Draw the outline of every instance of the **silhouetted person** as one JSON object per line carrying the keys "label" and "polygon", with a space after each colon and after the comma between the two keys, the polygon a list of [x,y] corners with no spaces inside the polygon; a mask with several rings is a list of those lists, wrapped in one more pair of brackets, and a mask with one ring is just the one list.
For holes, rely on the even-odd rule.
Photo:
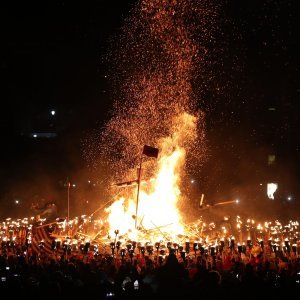
{"label": "silhouetted person", "polygon": [[168,257],[164,265],[158,269],[157,273],[158,287],[158,293],[160,297],[167,299],[175,298],[180,297],[180,293],[184,291],[184,284],[185,276],[187,276],[183,266],[179,264],[175,254],[171,253]]}

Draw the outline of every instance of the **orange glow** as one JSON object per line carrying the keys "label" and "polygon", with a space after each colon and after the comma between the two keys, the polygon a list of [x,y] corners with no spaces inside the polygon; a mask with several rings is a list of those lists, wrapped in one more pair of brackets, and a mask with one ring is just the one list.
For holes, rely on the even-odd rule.
{"label": "orange glow", "polygon": [[[188,140],[194,138],[197,118],[184,112],[181,116],[174,118],[173,129],[173,133],[170,137],[162,138],[159,143],[160,154],[158,158],[156,175],[149,182],[147,186],[141,185],[140,188],[138,214],[138,225],[146,230],[155,229],[162,235],[162,231],[173,237],[184,232],[184,228],[181,222],[182,218],[178,209],[177,204],[181,195],[179,184],[180,184],[180,179],[185,161],[185,150],[181,145],[183,140]],[[108,222],[110,226],[110,235],[113,235],[115,230],[119,230],[121,235],[126,234],[132,239],[136,239],[142,232],[136,232],[134,217],[135,219],[136,198],[131,196],[128,200],[124,195],[118,199],[106,210],[109,214],[108,218]],[[156,228],[165,227],[161,230]]]}

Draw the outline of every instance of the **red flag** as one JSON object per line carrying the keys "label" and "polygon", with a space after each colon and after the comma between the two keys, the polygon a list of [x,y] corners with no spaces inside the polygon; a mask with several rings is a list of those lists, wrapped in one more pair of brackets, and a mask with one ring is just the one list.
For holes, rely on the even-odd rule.
{"label": "red flag", "polygon": [[49,226],[45,226],[34,227],[32,230],[32,241],[31,247],[33,251],[37,254],[42,252],[49,256],[53,255],[54,251],[59,255],[63,255],[64,251],[64,250],[61,245],[58,249],[56,243],[55,238],[51,236],[51,231]]}
{"label": "red flag", "polygon": [[53,239],[50,235],[48,228],[48,226],[41,226],[33,229],[32,234],[32,249],[37,253],[41,252],[42,249],[46,254],[51,255],[53,252],[52,247],[52,243]]}
{"label": "red flag", "polygon": [[156,148],[146,145],[145,144],[143,150],[142,154],[147,155],[145,156],[153,157],[157,158],[158,156],[158,152],[159,152],[158,148]]}

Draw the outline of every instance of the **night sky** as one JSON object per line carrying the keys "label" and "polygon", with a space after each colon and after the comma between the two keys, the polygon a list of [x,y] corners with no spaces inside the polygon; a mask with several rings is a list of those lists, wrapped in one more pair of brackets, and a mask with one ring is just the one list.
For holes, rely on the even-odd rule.
{"label": "night sky", "polygon": [[[105,58],[124,20],[135,1],[120,1],[112,0],[89,4],[83,1],[79,4],[75,1],[50,1],[35,8],[28,3],[18,4],[1,4],[1,61],[0,66],[2,78],[1,99],[1,182],[0,194],[2,204],[22,196],[28,203],[34,195],[57,198],[52,193],[54,187],[70,178],[75,181],[85,175],[96,178],[97,174],[88,168],[87,163],[82,156],[82,139],[91,132],[101,127],[109,117],[113,99],[113,87],[110,81],[110,64]],[[300,173],[300,123],[299,110],[300,88],[300,41],[300,17],[298,1],[282,0],[225,1],[219,25],[218,41],[215,47],[223,51],[210,50],[216,54],[212,59],[211,70],[215,73],[215,77],[199,99],[199,107],[205,110],[209,156],[202,169],[196,176],[197,191],[203,191],[213,199],[221,196],[230,198],[249,191],[249,198],[259,194],[260,183],[275,181],[281,183],[280,198],[282,202],[289,193],[300,203],[299,183]],[[58,132],[56,138],[33,139],[29,133],[38,130]],[[271,153],[277,156],[275,166],[268,166],[268,157]],[[51,110],[57,111],[51,122]]]}

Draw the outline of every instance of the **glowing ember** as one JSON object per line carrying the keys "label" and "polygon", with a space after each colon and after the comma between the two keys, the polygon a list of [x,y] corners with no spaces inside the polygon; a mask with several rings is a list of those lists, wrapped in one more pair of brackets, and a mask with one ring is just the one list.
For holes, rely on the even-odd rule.
{"label": "glowing ember", "polygon": [[[192,86],[194,77],[198,78],[203,70],[203,63],[208,51],[205,47],[213,40],[212,33],[214,29],[213,22],[217,15],[212,1],[201,1],[191,0],[179,1],[175,0],[165,1],[140,0],[126,22],[119,40],[118,52],[111,51],[110,55],[111,61],[115,62],[113,70],[117,93],[112,117],[106,125],[100,140],[101,145],[99,162],[110,172],[105,176],[115,183],[136,180],[136,169],[140,159],[142,145],[151,145],[160,149],[158,160],[150,159],[143,163],[143,179],[149,183],[141,185],[137,224],[141,228],[145,230],[155,229],[162,234],[160,227],[171,236],[183,233],[183,227],[178,209],[178,203],[182,198],[180,185],[184,184],[185,174],[194,170],[203,160],[205,152],[204,140],[205,136],[204,115],[198,108]],[[134,227],[137,191],[125,189],[116,195],[116,190],[112,190],[112,197],[117,200],[107,210],[111,236],[117,228],[121,234],[127,233],[131,238],[136,238]],[[86,142],[86,156],[96,164],[95,159],[98,149],[93,149],[93,143]]]}
{"label": "glowing ember", "polygon": [[129,182],[137,179],[136,170],[140,160],[142,145],[149,145],[159,148],[159,159],[149,159],[143,163],[143,178],[147,183],[140,186],[138,215],[135,221],[137,191],[131,187],[121,191],[111,190],[111,194],[115,201],[107,210],[111,236],[117,230],[135,238],[134,224],[136,220],[139,227],[148,232],[153,229],[161,233],[160,226],[172,236],[183,232],[182,217],[178,209],[179,202],[189,207],[188,201],[183,201],[182,187],[186,173],[194,172],[203,162],[206,153],[204,113],[199,110],[200,105],[193,88],[195,78],[203,77],[205,62],[209,54],[208,45],[213,43],[218,6],[212,1],[178,0],[140,0],[126,21],[118,40],[114,42],[114,48],[109,54],[113,74],[111,78],[116,94],[112,115],[101,134],[97,139],[99,143],[85,141],[85,156],[96,167],[101,167],[101,173],[108,170],[104,177],[108,186],[113,182]]}
{"label": "glowing ember", "polygon": [[[174,133],[173,122],[177,118],[186,113],[196,117],[197,135],[192,139],[179,141],[179,146],[185,148],[187,155],[184,168],[190,172],[195,171],[202,162],[205,152],[204,115],[199,109],[201,99],[196,98],[193,87],[197,89],[202,80],[197,80],[196,86],[193,79],[202,77],[206,70],[205,66],[208,61],[207,57],[209,52],[207,48],[214,40],[213,34],[215,29],[214,21],[218,16],[213,1],[200,1],[195,0],[175,1],[156,1],[144,0],[139,2],[126,22],[120,38],[113,43],[113,48],[108,55],[110,62],[110,69],[112,73],[109,77],[115,93],[115,102],[110,120],[100,134],[93,134],[84,144],[84,153],[89,164],[95,167],[101,166],[101,171],[110,170],[102,177],[109,178],[113,182],[131,180],[136,171],[133,167],[138,163],[142,145],[158,145],[160,140]],[[157,165],[153,162],[146,170],[151,173],[151,169]]]}

